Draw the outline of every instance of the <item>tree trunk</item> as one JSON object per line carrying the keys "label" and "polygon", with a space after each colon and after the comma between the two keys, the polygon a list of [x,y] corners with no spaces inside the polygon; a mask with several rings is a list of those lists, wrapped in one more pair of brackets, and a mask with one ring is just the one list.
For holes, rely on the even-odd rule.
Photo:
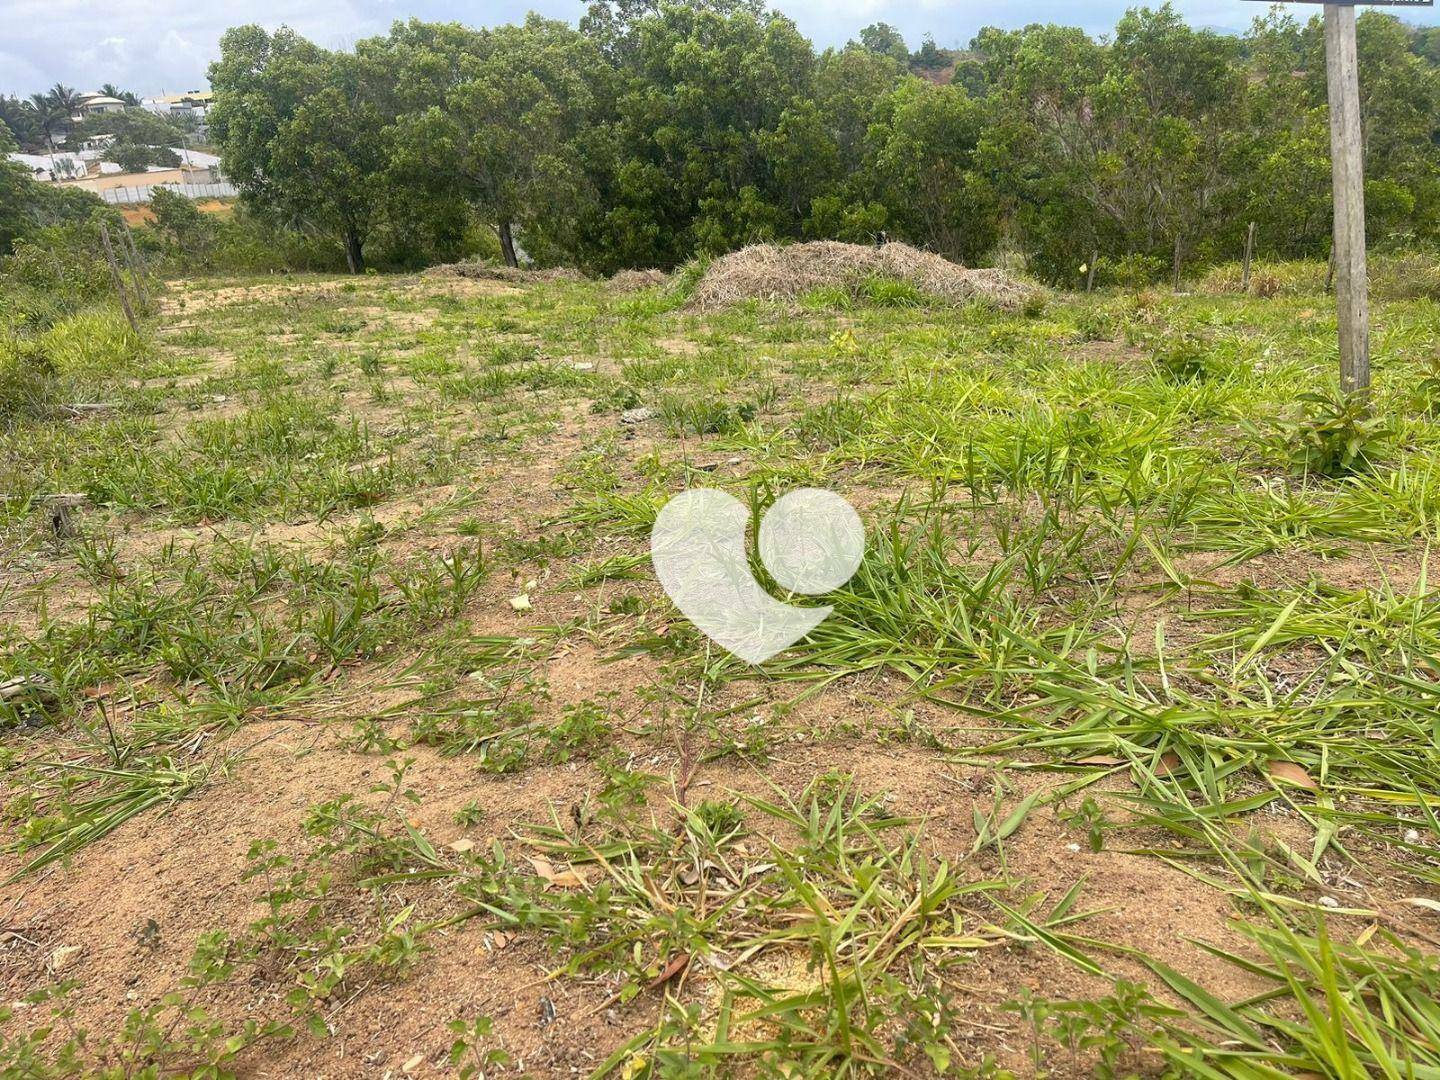
{"label": "tree trunk", "polygon": [[354,231],[347,231],[344,236],[344,244],[348,271],[353,274],[362,274],[365,269],[363,253],[363,242]]}
{"label": "tree trunk", "polygon": [[512,230],[512,224],[508,221],[501,221],[497,226],[497,231],[500,241],[504,260],[506,265],[513,268],[519,267]]}

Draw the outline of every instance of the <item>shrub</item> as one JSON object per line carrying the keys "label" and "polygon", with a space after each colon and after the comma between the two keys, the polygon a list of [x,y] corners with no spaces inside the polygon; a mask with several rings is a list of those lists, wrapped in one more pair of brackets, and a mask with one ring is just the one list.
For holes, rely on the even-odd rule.
{"label": "shrub", "polygon": [[1101,256],[1096,265],[1096,284],[1103,287],[1111,286],[1136,291],[1164,281],[1170,274],[1170,266],[1163,258],[1139,254],[1130,254],[1116,258]]}
{"label": "shrub", "polygon": [[1210,343],[1194,332],[1173,332],[1160,337],[1152,347],[1152,358],[1156,366],[1166,378],[1176,382],[1196,382],[1209,377],[1213,372],[1213,361]]}
{"label": "shrub", "polygon": [[9,428],[19,421],[40,416],[52,407],[56,398],[56,375],[54,365],[40,343],[31,338],[0,338],[0,428]]}
{"label": "shrub", "polygon": [[1335,478],[1368,471],[1380,457],[1385,443],[1396,434],[1388,421],[1374,414],[1365,395],[1347,395],[1332,391],[1300,395],[1301,410],[1297,416],[1271,422],[1267,442],[1295,471]]}

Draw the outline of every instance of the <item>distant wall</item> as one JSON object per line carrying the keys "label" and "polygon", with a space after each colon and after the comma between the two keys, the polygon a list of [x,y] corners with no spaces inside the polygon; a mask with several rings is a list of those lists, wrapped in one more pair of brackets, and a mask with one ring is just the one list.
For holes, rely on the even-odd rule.
{"label": "distant wall", "polygon": [[239,193],[232,183],[221,181],[207,183],[152,183],[141,185],[110,186],[96,192],[106,202],[113,205],[134,205],[148,203],[155,188],[164,187],[192,199],[229,198],[237,197]]}

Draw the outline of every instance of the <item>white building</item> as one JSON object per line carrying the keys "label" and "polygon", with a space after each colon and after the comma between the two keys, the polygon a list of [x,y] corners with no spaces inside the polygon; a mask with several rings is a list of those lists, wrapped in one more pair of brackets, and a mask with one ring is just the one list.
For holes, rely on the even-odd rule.
{"label": "white building", "polygon": [[122,112],[128,107],[125,101],[96,92],[87,92],[79,95],[78,113],[81,118],[106,113]]}

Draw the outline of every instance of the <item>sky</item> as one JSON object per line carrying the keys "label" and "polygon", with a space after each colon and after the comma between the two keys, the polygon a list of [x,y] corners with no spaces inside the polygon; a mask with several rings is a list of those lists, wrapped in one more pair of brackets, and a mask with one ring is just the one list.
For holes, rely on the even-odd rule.
{"label": "sky", "polygon": [[[85,91],[109,82],[144,96],[204,88],[206,66],[217,54],[219,37],[228,26],[255,21],[271,29],[285,23],[324,47],[343,48],[361,38],[384,32],[394,20],[413,17],[489,25],[521,20],[528,10],[574,22],[585,9],[582,0],[309,0],[249,0],[237,5],[179,0],[0,0],[0,93],[27,94],[59,82]],[[1095,33],[1106,32],[1135,0],[886,0],[772,0],[820,47],[843,44],[871,22],[886,21],[898,27],[915,48],[928,31],[943,46],[964,45],[983,25],[1019,26],[1034,22],[1076,23]],[[1177,6],[1193,25],[1241,30],[1266,7],[1251,0],[1177,0]],[[1412,22],[1440,23],[1440,14],[1433,8],[1405,12]],[[1320,10],[1313,4],[1285,4],[1302,15]]]}

